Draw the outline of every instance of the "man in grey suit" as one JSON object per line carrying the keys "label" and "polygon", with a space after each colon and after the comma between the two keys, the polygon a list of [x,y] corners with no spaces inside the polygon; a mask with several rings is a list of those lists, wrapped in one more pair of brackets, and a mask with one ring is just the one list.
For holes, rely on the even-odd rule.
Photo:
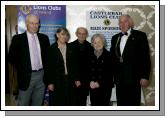
{"label": "man in grey suit", "polygon": [[18,105],[25,106],[30,105],[34,106],[38,106],[42,105],[45,87],[43,79],[44,79],[44,71],[46,63],[46,60],[47,50],[50,46],[48,36],[44,35],[45,34],[38,33],[39,27],[39,18],[35,15],[31,14],[26,17],[26,23],[27,31],[21,34],[16,35],[13,37],[11,45],[9,51],[9,62],[16,68],[17,72],[18,86],[19,90],[18,101]]}

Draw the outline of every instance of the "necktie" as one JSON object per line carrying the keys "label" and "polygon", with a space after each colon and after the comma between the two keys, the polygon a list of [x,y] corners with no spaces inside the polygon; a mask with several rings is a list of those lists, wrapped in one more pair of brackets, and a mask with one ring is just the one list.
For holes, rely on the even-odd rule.
{"label": "necktie", "polygon": [[126,32],[122,33],[122,35],[129,35],[127,34],[129,33]]}
{"label": "necktie", "polygon": [[33,57],[33,65],[32,69],[35,70],[41,69],[40,68],[40,64],[39,51],[37,46],[37,42],[34,35],[30,36],[32,37],[32,43]]}

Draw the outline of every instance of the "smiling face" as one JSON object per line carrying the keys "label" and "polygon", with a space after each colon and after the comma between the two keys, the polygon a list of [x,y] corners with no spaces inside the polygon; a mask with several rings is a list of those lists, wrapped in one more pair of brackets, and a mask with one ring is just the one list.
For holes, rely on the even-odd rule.
{"label": "smiling face", "polygon": [[93,48],[97,51],[102,50],[104,46],[104,42],[102,38],[100,37],[95,37],[93,40],[92,44]]}
{"label": "smiling face", "polygon": [[56,34],[58,39],[58,42],[62,43],[60,44],[65,44],[69,38],[69,35],[65,32],[62,30],[62,31]]}
{"label": "smiling face", "polygon": [[121,16],[119,19],[119,27],[122,32],[127,32],[130,27],[131,24],[130,23],[128,16],[124,15],[126,16]]}

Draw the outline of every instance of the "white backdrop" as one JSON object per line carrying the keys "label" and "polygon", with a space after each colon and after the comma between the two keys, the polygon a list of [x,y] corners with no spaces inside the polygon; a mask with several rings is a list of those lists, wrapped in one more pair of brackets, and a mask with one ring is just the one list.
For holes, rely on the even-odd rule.
{"label": "white backdrop", "polygon": [[[66,17],[67,27],[68,28],[71,35],[71,39],[68,41],[71,42],[77,39],[76,35],[75,34],[77,27],[86,27],[87,24],[90,24],[86,22],[86,15],[87,15],[86,13],[91,10],[97,10],[114,11],[119,11],[123,13],[123,14],[129,12],[136,12],[130,9],[133,9],[131,8],[126,7],[128,6],[125,6],[121,7],[123,6],[105,5],[67,5],[66,9],[67,15]],[[112,91],[111,101],[116,101],[116,93],[115,86]],[[142,89],[141,94],[141,103],[145,104],[144,96],[143,91]],[[137,28],[136,26],[133,28],[140,29],[143,25],[143,23],[141,23]],[[89,41],[90,41],[91,35],[88,35],[90,36],[86,39]],[[141,11],[136,11],[138,12],[143,16]],[[90,102],[89,99],[88,102]]]}
{"label": "white backdrop", "polygon": [[[113,8],[110,6],[104,6],[88,5],[72,5],[68,6],[68,4],[66,8],[67,14],[67,21],[66,19],[67,24],[67,28],[68,28],[71,35],[71,38],[69,42],[71,42],[75,40],[76,40],[75,32],[78,26],[79,27],[86,27],[86,12],[92,10],[100,10],[105,9],[106,11],[106,9],[110,10]],[[111,99],[112,101],[116,101],[115,87],[114,89],[113,87]],[[90,35],[87,40],[90,41]]]}

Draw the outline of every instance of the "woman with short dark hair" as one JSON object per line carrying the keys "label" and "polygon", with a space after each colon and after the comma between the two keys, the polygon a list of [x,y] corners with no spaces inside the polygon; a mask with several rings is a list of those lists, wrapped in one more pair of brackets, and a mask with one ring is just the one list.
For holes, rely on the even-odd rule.
{"label": "woman with short dark hair", "polygon": [[48,54],[48,61],[46,73],[47,73],[47,80],[48,88],[50,95],[49,103],[52,107],[53,105],[56,106],[74,106],[76,101],[75,88],[75,81],[78,77],[77,68],[75,57],[75,56],[71,48],[67,42],[68,41],[70,36],[68,30],[65,28],[58,28],[56,34],[56,41],[50,48]]}

